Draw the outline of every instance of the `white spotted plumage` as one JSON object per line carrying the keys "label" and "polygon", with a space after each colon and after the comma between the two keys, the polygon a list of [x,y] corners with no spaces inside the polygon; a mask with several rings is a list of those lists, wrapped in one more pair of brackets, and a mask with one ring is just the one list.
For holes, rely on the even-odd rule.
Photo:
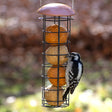
{"label": "white spotted plumage", "polygon": [[[68,73],[71,68],[73,64],[72,62],[70,63],[69,64],[70,60],[69,58],[68,60],[68,64],[66,70],[66,75],[65,75],[67,87],[69,87],[69,75],[68,74],[70,73]],[[72,76],[71,75],[71,77],[72,77]]]}

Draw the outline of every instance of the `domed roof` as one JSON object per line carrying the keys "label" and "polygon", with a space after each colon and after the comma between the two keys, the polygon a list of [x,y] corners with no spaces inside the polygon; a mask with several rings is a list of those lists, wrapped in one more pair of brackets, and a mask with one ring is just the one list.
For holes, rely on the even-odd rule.
{"label": "domed roof", "polygon": [[50,3],[48,4],[47,4],[38,9],[37,12],[43,15],[54,16],[71,16],[75,14],[74,10],[71,10],[73,9],[69,6],[61,3]]}

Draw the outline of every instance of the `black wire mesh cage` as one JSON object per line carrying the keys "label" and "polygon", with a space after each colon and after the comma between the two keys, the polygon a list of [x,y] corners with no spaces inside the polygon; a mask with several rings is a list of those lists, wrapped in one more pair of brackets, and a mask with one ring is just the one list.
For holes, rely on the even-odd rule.
{"label": "black wire mesh cage", "polygon": [[[67,100],[63,100],[63,93],[66,87],[66,80],[65,76],[66,72],[66,67],[68,58],[67,57],[70,51],[70,46],[71,28],[71,23],[72,17],[71,17],[74,13],[72,9],[69,7],[64,5],[65,4],[61,4],[62,5],[60,8],[60,4],[59,4],[55,3],[57,4],[53,6],[53,5],[48,6],[49,4],[44,6],[38,10],[39,13],[43,15],[43,17],[39,17],[39,19],[43,20],[43,40],[42,42],[43,46],[42,59],[43,57],[42,72],[42,106],[47,107],[67,107],[69,104],[69,94],[66,99]],[[54,8],[58,9],[54,11],[55,12],[50,11]],[[68,10],[66,13],[66,9]],[[64,8],[62,7],[64,6]],[[64,11],[62,10],[64,9]],[[70,9],[70,13],[69,11]],[[60,14],[57,14],[58,13]]]}

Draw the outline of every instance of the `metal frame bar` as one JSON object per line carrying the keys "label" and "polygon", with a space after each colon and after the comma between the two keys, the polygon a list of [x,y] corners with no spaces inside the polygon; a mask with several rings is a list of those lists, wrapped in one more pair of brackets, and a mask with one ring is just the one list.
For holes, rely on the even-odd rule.
{"label": "metal frame bar", "polygon": [[[43,15],[43,41],[45,41],[45,32],[44,32],[46,29],[46,22],[45,21],[46,17],[47,16]],[[46,89],[45,88],[45,75],[44,76],[43,78],[42,76],[42,88]],[[44,107],[44,104],[43,99],[45,98],[45,94],[43,90],[42,93],[42,103]],[[43,64],[44,66],[45,64],[45,55],[42,55],[43,60]],[[45,74],[45,71],[45,67],[43,66],[42,67],[42,74]],[[43,44],[43,53],[45,53],[45,44]]]}
{"label": "metal frame bar", "polygon": [[60,52],[60,16],[58,16],[58,67],[57,72],[58,76],[56,77],[58,77],[57,82],[57,106],[59,106],[59,69],[60,63],[59,65],[60,61],[60,54],[59,56]]}

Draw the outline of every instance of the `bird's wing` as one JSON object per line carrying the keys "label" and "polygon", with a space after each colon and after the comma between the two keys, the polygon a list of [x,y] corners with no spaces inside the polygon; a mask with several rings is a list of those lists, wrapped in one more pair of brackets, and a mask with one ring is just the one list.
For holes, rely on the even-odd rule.
{"label": "bird's wing", "polygon": [[[75,89],[78,84],[78,82],[77,82],[77,76],[78,76],[78,62],[77,61],[74,61],[71,71],[69,73],[71,75],[69,77],[72,76],[72,78],[71,78],[72,80],[70,80],[70,92],[71,94],[74,92]],[[70,78],[69,78],[70,79]]]}

